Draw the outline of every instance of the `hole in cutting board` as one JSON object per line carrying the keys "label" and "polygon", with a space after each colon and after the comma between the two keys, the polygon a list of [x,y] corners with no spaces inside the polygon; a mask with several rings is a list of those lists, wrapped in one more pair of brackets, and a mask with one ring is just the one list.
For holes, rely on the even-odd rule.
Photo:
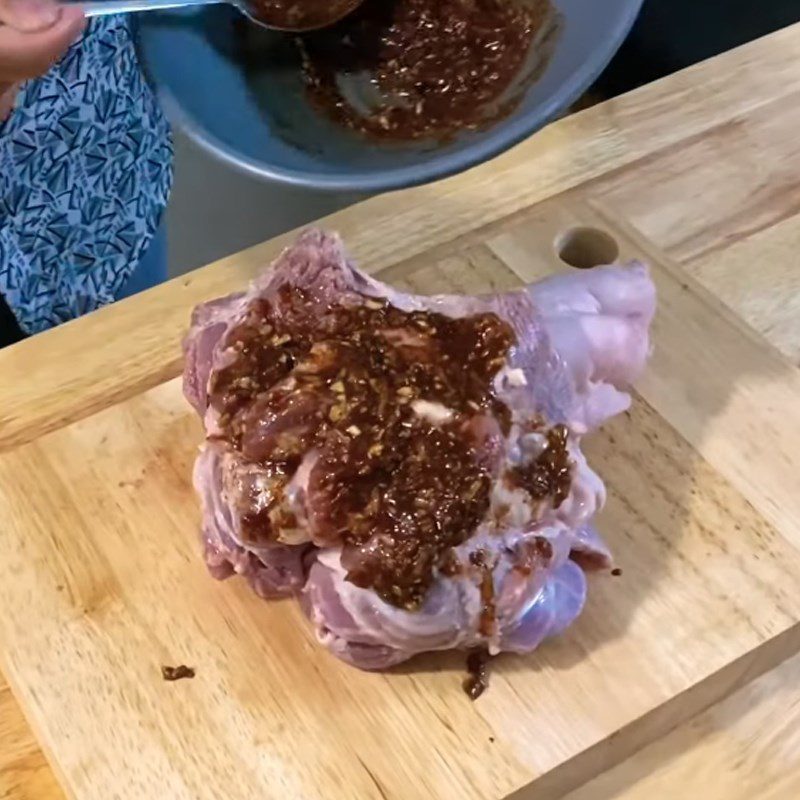
{"label": "hole in cutting board", "polygon": [[565,232],[556,242],[556,251],[560,259],[568,265],[580,269],[587,269],[602,265],[614,263],[618,258],[620,253],[619,246],[615,239],[605,232],[599,229],[587,227],[576,227]]}

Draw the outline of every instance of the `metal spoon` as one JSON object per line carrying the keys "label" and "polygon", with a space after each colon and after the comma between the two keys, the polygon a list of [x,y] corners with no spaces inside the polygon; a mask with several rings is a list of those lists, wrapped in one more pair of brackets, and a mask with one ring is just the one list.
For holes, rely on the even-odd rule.
{"label": "metal spoon", "polygon": [[357,8],[364,0],[339,0],[335,2],[329,1],[325,12],[318,12],[319,0],[313,0],[315,12],[303,15],[302,10],[305,0],[297,0],[285,3],[294,12],[300,11],[299,15],[290,16],[289,9],[282,8],[283,3],[273,3],[265,8],[258,8],[258,4],[247,0],[96,0],[81,3],[77,0],[70,0],[81,5],[87,17],[95,17],[127,13],[132,13],[197,6],[227,4],[234,7],[254,23],[266,28],[295,32],[301,32],[326,27],[337,22]]}

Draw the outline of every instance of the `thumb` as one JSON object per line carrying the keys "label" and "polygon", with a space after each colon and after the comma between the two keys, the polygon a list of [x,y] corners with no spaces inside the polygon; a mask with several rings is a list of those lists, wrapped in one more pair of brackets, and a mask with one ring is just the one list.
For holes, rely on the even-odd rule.
{"label": "thumb", "polygon": [[20,32],[37,32],[47,29],[57,22],[62,11],[56,0],[0,0],[0,22]]}
{"label": "thumb", "polygon": [[8,25],[0,25],[0,83],[9,83],[26,80],[43,74],[67,51],[69,47],[79,36],[85,24],[85,19],[81,9],[74,5],[67,5],[62,8],[57,22],[43,31],[26,33],[20,32]]}

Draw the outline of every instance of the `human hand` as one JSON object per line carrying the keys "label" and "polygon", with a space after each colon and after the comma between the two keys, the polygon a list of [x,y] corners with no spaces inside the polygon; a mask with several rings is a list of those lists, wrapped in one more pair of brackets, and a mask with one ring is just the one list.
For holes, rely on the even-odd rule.
{"label": "human hand", "polygon": [[0,0],[0,121],[4,120],[12,110],[17,88],[21,82],[42,75],[59,59],[79,36],[85,25],[84,14],[78,6],[62,6],[53,0]]}

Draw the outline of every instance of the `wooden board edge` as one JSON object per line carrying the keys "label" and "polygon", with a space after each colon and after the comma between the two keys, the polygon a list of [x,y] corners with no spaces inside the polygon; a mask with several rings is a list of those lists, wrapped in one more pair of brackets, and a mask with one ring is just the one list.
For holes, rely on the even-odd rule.
{"label": "wooden board edge", "polygon": [[[505,800],[556,800],[622,763],[642,749],[731,695],[800,652],[800,623],[787,629],[666,702],[618,731],[611,737],[591,747],[542,776],[533,783],[509,795]],[[613,750],[614,758],[607,756]]]}
{"label": "wooden board edge", "polygon": [[[15,671],[12,666],[8,657],[4,654],[5,648],[0,646],[0,671],[23,718],[31,734],[32,742],[36,745],[61,793],[60,797],[36,798],[30,798],[30,800],[62,800],[62,797],[71,800],[77,800],[77,795],[70,790],[70,781],[66,773],[60,767],[58,759],[49,744],[46,731],[40,728],[36,715],[27,712],[26,693],[21,683],[17,684]],[[28,800],[26,796],[19,800]],[[3,796],[0,800],[6,800]]]}

